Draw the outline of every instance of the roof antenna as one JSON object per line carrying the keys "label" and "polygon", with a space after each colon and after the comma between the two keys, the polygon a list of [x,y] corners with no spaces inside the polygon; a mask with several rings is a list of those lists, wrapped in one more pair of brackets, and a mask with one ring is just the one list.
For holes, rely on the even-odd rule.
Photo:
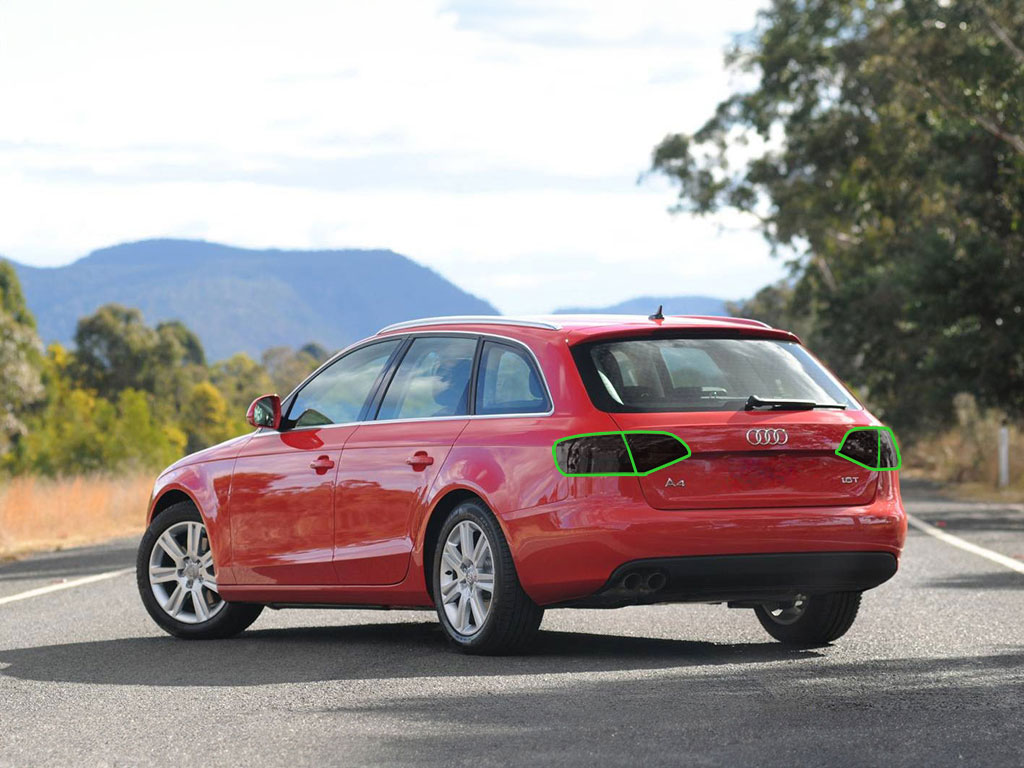
{"label": "roof antenna", "polygon": [[663,313],[663,305],[659,304],[657,311],[655,313],[648,316],[648,320],[660,321],[664,321],[665,317]]}

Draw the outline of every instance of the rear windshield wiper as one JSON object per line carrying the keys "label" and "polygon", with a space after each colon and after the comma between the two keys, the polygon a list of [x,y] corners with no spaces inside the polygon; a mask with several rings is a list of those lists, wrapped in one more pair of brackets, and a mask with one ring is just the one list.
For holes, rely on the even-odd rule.
{"label": "rear windshield wiper", "polygon": [[812,410],[818,408],[845,409],[847,405],[840,403],[820,403],[810,400],[782,399],[772,398],[762,398],[752,394],[746,401],[744,410],[752,410],[756,408],[770,408],[776,410]]}

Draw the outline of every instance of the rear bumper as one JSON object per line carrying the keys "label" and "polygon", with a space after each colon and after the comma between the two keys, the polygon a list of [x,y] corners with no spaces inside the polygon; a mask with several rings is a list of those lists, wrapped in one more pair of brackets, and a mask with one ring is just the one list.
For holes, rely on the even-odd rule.
{"label": "rear bumper", "polygon": [[[659,510],[628,494],[587,495],[501,515],[523,589],[541,606],[572,604],[597,594],[611,583],[614,573],[627,564],[650,559],[689,559],[695,568],[717,557],[738,556],[855,553],[880,553],[895,565],[905,541],[907,522],[895,479],[884,479],[873,502],[862,506],[679,510]],[[723,593],[699,599],[714,601],[734,599]],[[824,567],[842,571],[840,560]],[[780,567],[775,578],[785,578],[785,569]],[[799,579],[793,587],[809,585]],[[866,589],[876,585],[858,586],[852,589]]]}
{"label": "rear bumper", "polygon": [[567,607],[612,608],[640,604],[675,602],[735,602],[765,600],[790,600],[799,595],[810,595],[847,591],[861,591],[878,586],[896,574],[897,560],[893,554],[878,552],[802,552],[791,553],[663,558],[639,560],[620,565],[600,590],[585,598],[565,603]]}

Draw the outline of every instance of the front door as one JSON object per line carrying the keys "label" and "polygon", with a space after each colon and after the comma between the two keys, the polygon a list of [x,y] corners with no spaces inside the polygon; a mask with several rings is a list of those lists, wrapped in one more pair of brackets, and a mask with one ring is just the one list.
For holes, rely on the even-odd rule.
{"label": "front door", "polygon": [[402,345],[403,339],[390,339],[365,345],[344,355],[310,379],[290,402],[279,431],[263,430],[249,441],[236,459],[229,504],[232,562],[238,584],[319,585],[337,583],[332,563],[334,546],[334,490],[343,447],[364,415],[391,359]]}
{"label": "front door", "polygon": [[256,434],[237,459],[233,477],[230,503],[233,559],[235,577],[239,584],[319,585],[336,583],[332,567],[333,511],[333,488],[343,445],[355,429],[354,425]]}
{"label": "front door", "polygon": [[469,382],[478,339],[472,336],[420,336],[410,344],[382,398],[374,422],[362,424],[345,444],[335,492],[335,569],[339,583],[349,585],[379,585],[399,583],[406,576],[414,543],[412,524],[428,501],[430,488],[457,437],[467,424]]}

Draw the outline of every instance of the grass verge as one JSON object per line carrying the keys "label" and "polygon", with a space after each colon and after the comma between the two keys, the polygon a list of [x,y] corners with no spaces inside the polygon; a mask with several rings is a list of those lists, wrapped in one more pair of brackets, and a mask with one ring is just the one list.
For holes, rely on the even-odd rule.
{"label": "grass verge", "polygon": [[11,558],[31,552],[51,550],[98,543],[122,536],[140,535],[144,527],[146,507],[153,484],[153,475],[148,473],[133,473],[124,475],[95,475],[54,479],[30,476],[22,476],[0,481],[0,558]]}

